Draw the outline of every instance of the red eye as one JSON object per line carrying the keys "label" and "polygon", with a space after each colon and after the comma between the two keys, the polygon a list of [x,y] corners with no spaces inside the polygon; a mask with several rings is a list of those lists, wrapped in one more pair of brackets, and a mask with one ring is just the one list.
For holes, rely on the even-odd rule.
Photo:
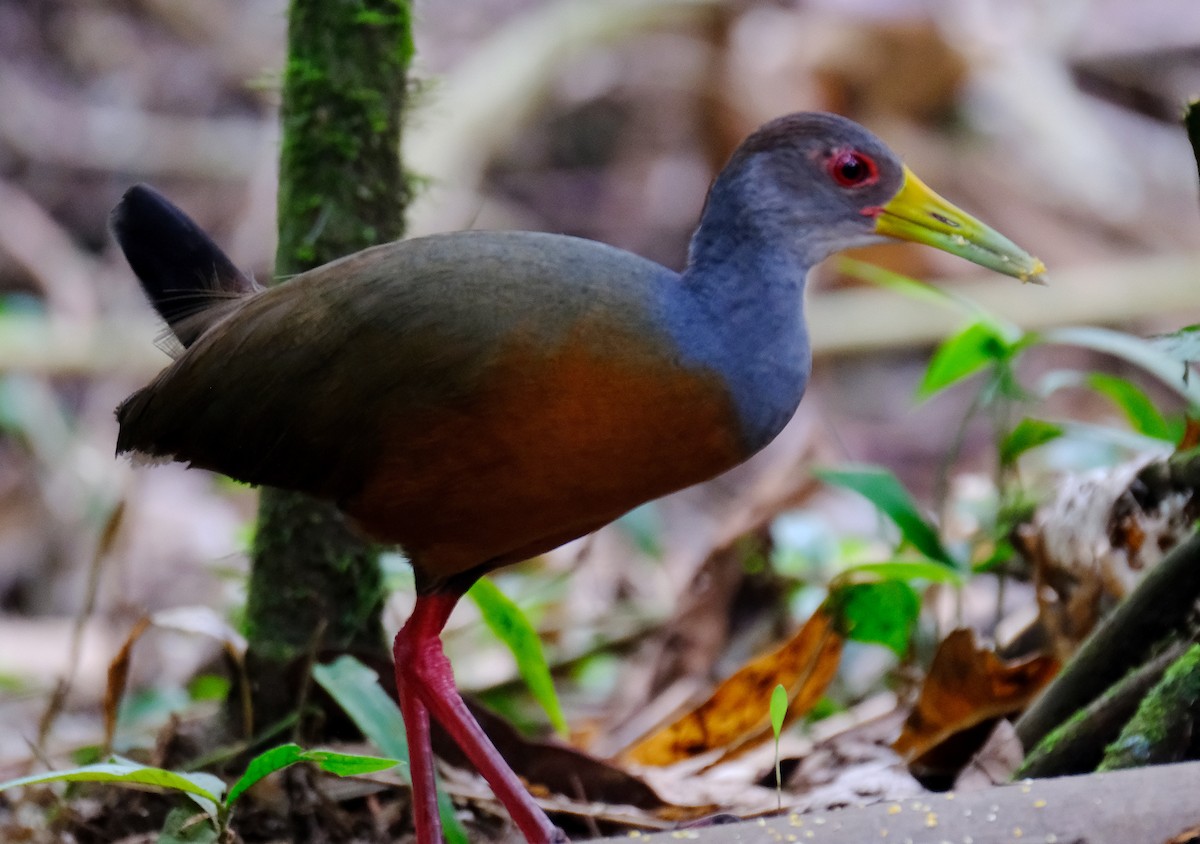
{"label": "red eye", "polygon": [[831,155],[828,160],[828,166],[830,174],[836,183],[844,187],[858,187],[873,184],[878,180],[878,171],[874,160],[868,156],[856,150],[840,150]]}

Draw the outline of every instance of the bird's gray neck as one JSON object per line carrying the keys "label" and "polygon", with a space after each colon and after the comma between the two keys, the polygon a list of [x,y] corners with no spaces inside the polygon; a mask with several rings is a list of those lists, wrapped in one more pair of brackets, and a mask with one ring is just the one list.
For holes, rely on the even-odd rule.
{"label": "bird's gray neck", "polygon": [[794,414],[806,386],[812,363],[803,309],[804,282],[811,264],[796,247],[793,233],[784,230],[775,222],[752,213],[739,197],[720,194],[717,183],[692,242],[689,259],[671,309],[677,342],[690,360],[714,370],[728,385],[742,423],[744,439],[749,453],[759,450],[773,439]]}

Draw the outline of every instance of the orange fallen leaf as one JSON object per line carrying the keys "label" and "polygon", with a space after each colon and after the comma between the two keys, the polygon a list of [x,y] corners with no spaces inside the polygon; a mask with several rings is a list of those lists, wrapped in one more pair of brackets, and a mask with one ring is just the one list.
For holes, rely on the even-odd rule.
{"label": "orange fallen leaf", "polygon": [[644,765],[668,765],[717,749],[735,745],[742,750],[771,736],[769,706],[771,694],[776,685],[783,684],[789,695],[788,723],[804,715],[817,703],[836,673],[844,640],[837,628],[837,620],[825,602],[793,638],[772,652],[756,658],[724,681],[707,701],[666,727],[641,740],[623,754],[625,758]]}
{"label": "orange fallen leaf", "polygon": [[950,633],[938,648],[918,699],[893,747],[905,760],[913,760],[925,754],[951,736],[990,720],[1022,710],[1059,670],[1059,662],[1051,656],[1037,656],[1017,661],[1004,661],[991,649],[978,647],[972,630],[961,628]]}

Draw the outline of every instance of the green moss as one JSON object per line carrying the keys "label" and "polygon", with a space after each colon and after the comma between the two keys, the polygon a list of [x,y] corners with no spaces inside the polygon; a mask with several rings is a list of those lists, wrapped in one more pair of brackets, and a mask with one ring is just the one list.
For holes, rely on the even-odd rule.
{"label": "green moss", "polygon": [[1156,686],[1146,695],[1135,714],[1126,725],[1118,739],[1106,748],[1105,757],[1097,770],[1112,770],[1177,761],[1186,748],[1186,737],[1192,733],[1197,703],[1200,699],[1200,645],[1194,645],[1173,663]]}
{"label": "green moss", "polygon": [[1027,754],[1021,765],[1012,775],[1013,780],[1023,779],[1029,775],[1028,770],[1041,763],[1042,759],[1053,754],[1057,749],[1059,744],[1073,735],[1078,727],[1088,717],[1088,710],[1084,708],[1076,711],[1071,717],[1049,733],[1031,750]]}
{"label": "green moss", "polygon": [[[282,83],[278,251],[276,261],[276,278],[285,278],[363,248],[402,236],[410,185],[399,160],[402,116],[408,97],[407,67],[413,53],[410,6],[406,0],[292,0],[289,15],[288,52]],[[298,696],[288,687],[298,681],[288,664],[319,650],[346,649],[385,654],[380,617],[385,594],[376,550],[359,541],[333,506],[280,490],[263,490],[247,603],[246,627],[256,679],[256,719],[260,724],[283,718]]]}
{"label": "green moss", "polygon": [[[1045,736],[1027,755],[1021,766],[1013,775],[1013,779],[1020,779],[1030,776],[1054,776],[1092,771],[1102,762],[1106,749],[1101,745],[1117,733],[1123,721],[1129,719],[1137,704],[1139,696],[1144,696],[1147,683],[1153,682],[1153,677],[1143,677],[1144,671],[1158,661],[1157,657],[1149,663],[1131,668],[1122,679],[1114,683],[1096,700],[1072,714],[1065,722]],[[1160,668],[1156,673],[1161,683],[1163,673]]]}
{"label": "green moss", "polygon": [[376,650],[382,642],[378,616],[386,596],[375,550],[365,545],[349,530],[337,508],[296,493],[264,489],[260,506],[260,526],[253,549],[254,560],[247,603],[246,634],[261,659],[286,662],[312,650],[316,633],[320,632],[323,650]]}
{"label": "green moss", "polygon": [[289,31],[289,57],[284,75],[282,121],[279,270],[285,273],[298,271],[402,234],[403,224],[400,213],[408,196],[408,184],[402,173],[398,156],[402,111],[407,98],[407,65],[412,56],[411,17],[407,3],[391,0],[359,0],[337,4],[315,0],[293,0]]}

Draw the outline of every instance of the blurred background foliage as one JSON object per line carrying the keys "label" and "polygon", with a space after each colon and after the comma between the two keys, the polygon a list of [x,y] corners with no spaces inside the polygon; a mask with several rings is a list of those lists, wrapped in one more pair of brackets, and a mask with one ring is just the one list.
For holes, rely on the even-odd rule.
{"label": "blurred background foliage", "polygon": [[[608,0],[417,2],[416,98],[405,123],[404,162],[421,190],[409,217],[411,234],[462,228],[529,228],[597,238],[679,268],[709,181],[739,140],[767,118],[806,108],[840,111],[883,135],[929,185],[1041,257],[1050,269],[1050,288],[1022,288],[936,251],[897,244],[863,250],[854,257],[912,278],[933,278],[1027,332],[1086,322],[1146,335],[1200,321],[1196,168],[1179,120],[1183,103],[1200,90],[1200,7],[1190,0]],[[266,279],[274,249],[278,86],[286,25],[284,0],[0,0],[0,725],[0,780],[28,761],[30,740],[48,757],[96,741],[107,668],[136,619],[169,609],[177,619],[139,640],[122,722],[135,745],[168,715],[223,693],[220,681],[196,681],[237,631],[254,492],[178,465],[142,472],[112,458],[115,404],[164,364],[152,315],[106,232],[107,213],[131,182],[150,181],[194,216],[241,266]],[[966,314],[864,283],[870,272],[843,260],[818,269],[809,299],[817,369],[803,408],[780,440],[750,464],[712,483],[639,510],[597,535],[494,578],[541,631],[576,742],[610,754],[796,626],[825,598],[824,584],[851,564],[889,559],[893,538],[868,500],[817,480],[811,466],[876,463],[895,473],[963,566],[988,562],[978,535],[999,541],[1016,470],[1026,504],[1044,500],[1057,474],[1118,464],[1134,453],[1167,453],[1115,388],[1075,382],[1043,393],[1037,416],[1091,423],[1108,433],[1007,442],[1018,420],[980,411],[981,385],[930,384],[926,369],[934,345],[969,324]],[[1131,378],[1165,418],[1187,407],[1179,392],[1098,344],[1061,341],[975,354],[972,372],[1010,362],[1025,385],[1066,369]],[[544,725],[545,715],[518,695],[514,661],[466,605],[445,637],[459,680],[520,724]],[[1001,639],[1038,609],[1027,583],[996,592],[994,579],[982,595],[927,596],[929,630],[963,620]],[[894,648],[865,648],[844,662],[827,710],[864,698],[899,661]],[[72,680],[54,729],[38,731],[47,692]],[[388,624],[404,619],[412,592],[398,590]],[[389,559],[387,575],[399,587],[412,579],[401,561]]]}

